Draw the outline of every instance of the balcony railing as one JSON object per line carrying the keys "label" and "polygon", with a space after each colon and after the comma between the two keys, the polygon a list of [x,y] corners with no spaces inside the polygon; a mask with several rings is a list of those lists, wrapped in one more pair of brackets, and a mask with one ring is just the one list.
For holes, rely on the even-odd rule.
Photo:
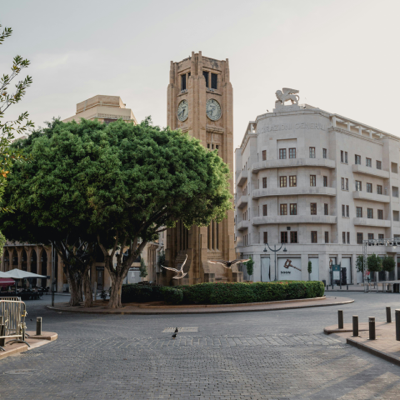
{"label": "balcony railing", "polygon": [[375,193],[371,193],[363,191],[354,191],[353,194],[353,199],[362,200],[372,201],[374,202],[389,203],[390,201],[390,197],[386,195],[383,195]]}
{"label": "balcony railing", "polygon": [[286,215],[282,216],[281,215],[277,216],[267,216],[257,217],[253,219],[253,225],[278,224],[336,224],[337,218],[336,216],[314,215]]}
{"label": "balcony railing", "polygon": [[354,218],[352,223],[356,226],[361,226],[378,227],[389,228],[391,224],[390,220],[377,219],[369,218]]}
{"label": "balcony railing", "polygon": [[264,197],[279,196],[286,196],[309,195],[336,196],[336,188],[324,187],[286,187],[282,188],[278,187],[280,188],[262,189],[254,190],[252,194],[253,199]]}
{"label": "balcony railing", "polygon": [[390,175],[388,171],[387,171],[365,166],[364,165],[354,164],[352,168],[353,173],[357,173],[372,176],[388,179]]}
{"label": "balcony railing", "polygon": [[298,167],[323,167],[331,169],[334,169],[337,163],[333,160],[321,158],[299,158],[297,159],[285,159],[269,160],[258,162],[253,164],[252,172],[255,173],[262,170],[269,169],[283,168]]}

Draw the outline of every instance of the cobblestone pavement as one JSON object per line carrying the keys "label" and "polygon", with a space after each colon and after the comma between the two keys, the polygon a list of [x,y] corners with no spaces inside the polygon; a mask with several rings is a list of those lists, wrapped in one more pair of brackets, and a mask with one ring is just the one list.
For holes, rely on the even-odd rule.
{"label": "cobblestone pavement", "polygon": [[[69,313],[58,313],[44,309],[49,297],[39,301],[27,302],[28,314],[28,329],[33,329],[36,316],[42,316],[45,330],[58,332],[60,339],[45,346],[0,361],[0,399],[282,399],[346,399],[400,399],[400,368],[345,344],[342,340],[321,334],[323,327],[336,323],[337,309],[343,308],[346,322],[350,322],[353,314],[359,315],[361,323],[369,316],[375,316],[377,320],[384,320],[386,307],[399,308],[400,295],[351,293],[356,301],[347,306],[266,312],[222,314],[137,316],[133,315],[85,315]],[[186,328],[173,340],[169,328],[175,326]],[[58,301],[66,301],[60,296]]]}

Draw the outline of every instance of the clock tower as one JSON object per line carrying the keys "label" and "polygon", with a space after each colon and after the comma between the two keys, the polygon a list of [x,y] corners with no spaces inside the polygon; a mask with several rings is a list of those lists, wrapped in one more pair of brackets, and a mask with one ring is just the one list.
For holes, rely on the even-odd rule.
{"label": "clock tower", "polygon": [[[167,116],[168,126],[172,129],[179,129],[200,140],[203,146],[211,151],[217,150],[218,154],[229,167],[233,176],[233,96],[229,73],[229,64],[227,59],[222,61],[202,56],[202,52],[196,53],[192,52],[191,56],[179,62],[171,62],[170,73],[170,82],[168,86],[167,98],[168,106]],[[169,266],[175,267],[180,266],[188,253],[188,259],[183,270],[188,273],[187,277],[177,282],[181,284],[193,284],[202,282],[225,281],[240,281],[242,274],[237,272],[237,265],[232,271],[221,266],[208,263],[208,260],[231,260],[235,258],[234,241],[234,229],[233,210],[230,210],[224,220],[220,223],[213,222],[207,227],[192,226],[188,231],[181,222],[177,222],[176,228],[168,229],[166,244],[166,257]],[[168,284],[173,275],[168,270],[163,279],[163,284]],[[230,182],[230,189],[233,194],[233,181],[231,177]]]}

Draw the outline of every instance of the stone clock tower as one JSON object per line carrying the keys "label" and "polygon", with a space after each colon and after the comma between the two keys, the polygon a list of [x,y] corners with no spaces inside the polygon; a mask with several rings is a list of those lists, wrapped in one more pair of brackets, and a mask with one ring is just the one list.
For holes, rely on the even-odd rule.
{"label": "stone clock tower", "polygon": [[[228,60],[221,61],[210,58],[203,57],[201,52],[197,53],[192,52],[192,56],[179,62],[171,62],[170,73],[170,82],[168,86],[168,108],[167,121],[171,129],[179,129],[200,140],[204,147],[210,150],[218,150],[219,155],[229,167],[233,176],[233,96],[229,73],[229,65]],[[178,221],[176,228],[167,230],[166,251],[166,258],[170,266],[179,266],[188,253],[188,260],[183,271],[188,272],[187,277],[177,282],[181,284],[193,284],[203,282],[241,280],[241,274],[235,269],[231,271],[217,265],[209,264],[207,260],[230,260],[235,258],[233,209],[221,223],[212,222],[209,227],[202,227],[192,226],[189,231]],[[173,275],[168,272],[162,279],[164,284],[170,283]],[[230,189],[233,194],[233,182],[231,177],[230,184]]]}

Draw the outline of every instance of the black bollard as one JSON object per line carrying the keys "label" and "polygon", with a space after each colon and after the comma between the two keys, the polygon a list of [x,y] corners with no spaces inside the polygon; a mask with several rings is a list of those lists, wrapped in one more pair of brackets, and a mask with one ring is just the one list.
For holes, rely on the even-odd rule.
{"label": "black bollard", "polygon": [[338,329],[343,329],[343,310],[338,310]]}
{"label": "black bollard", "polygon": [[359,335],[359,331],[358,316],[354,315],[353,318],[353,336],[355,336],[355,337]]}
{"label": "black bollard", "polygon": [[38,336],[42,335],[42,317],[37,317],[36,324],[36,335]]}
{"label": "black bollard", "polygon": [[386,307],[386,313],[387,323],[391,323],[392,322],[391,315],[391,307]]}
{"label": "black bollard", "polygon": [[375,322],[375,317],[369,317],[369,339],[372,340],[376,340]]}
{"label": "black bollard", "polygon": [[[3,336],[5,336],[5,326],[6,325],[2,324],[0,326],[0,337]],[[5,338],[0,338],[0,347],[4,347],[5,345]]]}
{"label": "black bollard", "polygon": [[399,341],[400,341],[400,309],[396,309],[395,312],[396,330],[396,340]]}

